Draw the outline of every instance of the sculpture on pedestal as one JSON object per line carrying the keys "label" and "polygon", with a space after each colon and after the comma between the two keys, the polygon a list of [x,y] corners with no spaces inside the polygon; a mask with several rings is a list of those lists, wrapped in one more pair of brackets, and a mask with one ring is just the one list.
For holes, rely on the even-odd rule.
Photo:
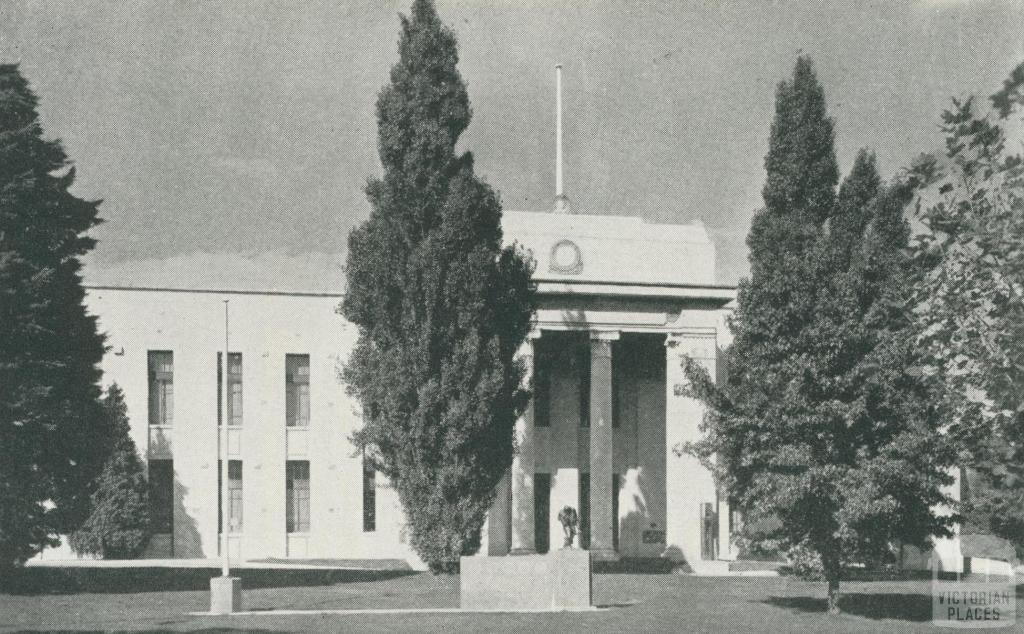
{"label": "sculpture on pedestal", "polygon": [[576,510],[572,507],[567,505],[558,513],[558,520],[562,525],[565,536],[565,542],[563,548],[573,548],[579,522],[579,516]]}

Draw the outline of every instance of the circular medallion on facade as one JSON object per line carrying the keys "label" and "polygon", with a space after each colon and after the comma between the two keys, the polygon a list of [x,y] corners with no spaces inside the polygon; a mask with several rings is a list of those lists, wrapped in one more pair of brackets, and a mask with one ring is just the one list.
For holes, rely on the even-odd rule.
{"label": "circular medallion on facade", "polygon": [[567,239],[563,239],[555,243],[551,250],[549,268],[551,272],[574,275],[580,273],[583,267],[582,254],[580,248],[573,242]]}

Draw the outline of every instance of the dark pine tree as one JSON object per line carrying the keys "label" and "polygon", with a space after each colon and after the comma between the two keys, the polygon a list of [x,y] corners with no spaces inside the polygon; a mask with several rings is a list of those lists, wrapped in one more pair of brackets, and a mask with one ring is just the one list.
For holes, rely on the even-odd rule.
{"label": "dark pine tree", "polygon": [[110,445],[99,407],[99,366],[104,350],[104,339],[85,307],[79,258],[95,245],[84,233],[98,224],[97,203],[81,200],[69,192],[75,173],[59,142],[44,139],[37,113],[37,100],[16,65],[0,65],[0,570],[21,562],[52,541],[55,533],[73,530],[87,515],[90,484],[101,469]]}
{"label": "dark pine tree", "polygon": [[92,554],[111,559],[127,559],[137,557],[142,551],[150,535],[148,488],[144,466],[138,455],[136,446],[129,434],[130,426],[123,394],[118,385],[114,384],[109,387],[103,401],[105,419],[113,434],[112,450],[96,483],[91,499],[91,512],[83,525],[70,536],[70,543],[77,553]]}
{"label": "dark pine tree", "polygon": [[854,561],[873,563],[891,556],[892,543],[901,540],[924,546],[931,535],[944,534],[950,519],[934,517],[932,506],[946,500],[938,488],[949,480],[945,470],[952,460],[924,387],[906,371],[914,362],[907,312],[907,227],[902,214],[914,188],[902,183],[883,189],[872,155],[862,151],[836,196],[838,172],[833,145],[833,124],[827,115],[823,91],[807,58],[799,58],[792,81],[780,83],[766,164],[765,207],[755,215],[749,237],[751,276],[740,283],[737,309],[731,324],[735,338],[729,353],[730,373],[725,384],[716,388],[697,363],[686,364],[691,391],[708,406],[707,439],[688,448],[713,467],[751,526],[777,527],[771,536],[796,551],[809,550],[819,560],[828,585],[828,610],[838,612],[842,565]]}
{"label": "dark pine tree", "polygon": [[467,91],[456,66],[458,59],[455,35],[440,20],[431,0],[415,0],[410,17],[402,16],[398,61],[377,101],[379,152],[384,172],[382,180],[370,179],[366,189],[372,208],[370,218],[350,234],[346,292],[340,312],[359,328],[360,338],[344,370],[344,380],[362,404],[363,428],[353,436],[397,490],[409,524],[413,547],[434,572],[457,570],[459,557],[477,551],[479,534],[497,483],[512,462],[514,421],[529,400],[523,386],[524,368],[514,355],[527,334],[533,311],[531,264],[517,248],[502,247],[501,208],[496,192],[474,175],[472,155],[456,152],[456,143],[472,118]]}

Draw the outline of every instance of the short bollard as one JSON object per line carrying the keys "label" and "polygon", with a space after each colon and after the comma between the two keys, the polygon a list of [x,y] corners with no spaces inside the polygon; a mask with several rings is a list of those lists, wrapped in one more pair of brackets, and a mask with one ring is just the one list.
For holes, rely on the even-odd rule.
{"label": "short bollard", "polygon": [[241,579],[237,577],[227,577],[222,576],[210,578],[211,599],[210,614],[230,614],[241,610]]}

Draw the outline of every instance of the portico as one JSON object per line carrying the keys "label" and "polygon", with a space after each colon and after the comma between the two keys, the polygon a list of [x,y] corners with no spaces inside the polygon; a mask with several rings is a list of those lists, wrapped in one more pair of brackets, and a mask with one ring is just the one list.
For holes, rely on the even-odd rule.
{"label": "portico", "polygon": [[699,438],[703,407],[676,388],[683,384],[683,356],[697,360],[715,377],[718,349],[727,343],[726,319],[735,290],[713,284],[714,249],[702,226],[647,224],[639,218],[548,213],[505,212],[505,236],[526,246],[536,259],[540,302],[534,330],[519,352],[527,367],[534,398],[516,426],[518,448],[509,475],[502,481],[488,520],[482,554],[497,555],[543,552],[561,547],[561,528],[556,518],[562,506],[574,506],[581,515],[579,543],[599,560],[663,557],[688,562],[729,557],[728,508],[718,497],[711,473],[694,458],[674,451],[684,443]]}

